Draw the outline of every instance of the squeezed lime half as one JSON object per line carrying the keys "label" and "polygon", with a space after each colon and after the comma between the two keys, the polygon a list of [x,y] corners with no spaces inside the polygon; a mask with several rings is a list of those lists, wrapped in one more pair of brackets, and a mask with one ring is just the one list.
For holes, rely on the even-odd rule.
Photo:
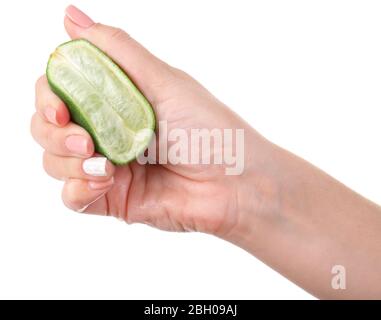
{"label": "squeezed lime half", "polygon": [[155,118],[153,110],[149,102],[124,72],[114,61],[98,48],[86,40],[80,39],[64,43],[58,47],[50,57],[46,72],[48,81],[51,88],[66,104],[70,112],[72,120],[87,130],[92,137],[95,144],[96,151],[104,155],[115,164],[125,164],[133,160],[146,149],[152,138],[155,127]]}

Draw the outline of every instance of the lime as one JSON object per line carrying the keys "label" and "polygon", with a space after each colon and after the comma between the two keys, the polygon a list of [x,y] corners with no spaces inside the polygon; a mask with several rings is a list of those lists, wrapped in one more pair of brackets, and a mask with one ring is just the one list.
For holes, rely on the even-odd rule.
{"label": "lime", "polygon": [[151,105],[134,84],[117,64],[102,51],[86,40],[80,39],[64,43],[58,47],[50,57],[46,71],[49,84],[51,88],[66,104],[70,112],[72,120],[87,130],[92,137],[95,145],[96,151],[104,155],[115,164],[125,164],[133,160],[146,149],[153,135],[155,124],[155,117]]}

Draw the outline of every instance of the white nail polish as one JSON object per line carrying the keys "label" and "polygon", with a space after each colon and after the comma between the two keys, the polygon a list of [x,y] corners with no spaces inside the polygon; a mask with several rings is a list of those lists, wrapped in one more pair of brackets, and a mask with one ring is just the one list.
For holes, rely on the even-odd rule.
{"label": "white nail polish", "polygon": [[87,205],[82,208],[77,210],[78,213],[82,213],[90,206],[88,205]]}
{"label": "white nail polish", "polygon": [[106,192],[105,192],[101,194],[96,198],[88,204],[83,207],[82,208],[77,210],[78,213],[83,213],[86,209],[87,211],[88,207],[97,201],[101,198],[103,197]]}
{"label": "white nail polish", "polygon": [[84,160],[82,167],[85,173],[94,176],[98,177],[99,176],[105,176],[107,175],[106,170],[106,163],[107,159],[104,157],[95,157]]}

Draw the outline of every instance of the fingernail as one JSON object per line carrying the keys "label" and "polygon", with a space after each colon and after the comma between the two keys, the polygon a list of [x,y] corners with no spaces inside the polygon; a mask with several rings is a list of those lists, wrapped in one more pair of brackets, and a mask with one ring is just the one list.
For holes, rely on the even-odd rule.
{"label": "fingernail", "polygon": [[65,141],[65,144],[69,151],[70,151],[75,154],[82,155],[88,155],[90,151],[89,150],[89,146],[88,139],[82,136],[78,135],[73,135],[68,137],[67,137]]}
{"label": "fingernail", "polygon": [[44,114],[47,120],[52,123],[54,124],[58,124],[57,119],[57,113],[55,109],[51,107],[47,107],[44,111]]}
{"label": "fingernail", "polygon": [[84,160],[82,166],[85,173],[92,176],[98,177],[107,176],[106,169],[107,158],[103,157],[95,157]]}
{"label": "fingernail", "polygon": [[74,23],[80,27],[84,28],[88,28],[94,24],[94,21],[88,16],[83,12],[74,6],[72,5],[71,5],[66,8],[65,12],[67,17]]}
{"label": "fingernail", "polygon": [[89,207],[91,205],[97,201],[101,198],[103,197],[106,192],[106,191],[103,193],[102,193],[96,198],[88,204],[76,211],[79,213],[82,213],[86,211]]}
{"label": "fingernail", "polygon": [[90,205],[86,205],[82,208],[77,210],[78,213],[83,213],[89,206]]}
{"label": "fingernail", "polygon": [[93,181],[89,181],[88,184],[90,189],[93,190],[102,190],[107,188],[114,184],[114,180],[113,176],[110,180],[103,182]]}

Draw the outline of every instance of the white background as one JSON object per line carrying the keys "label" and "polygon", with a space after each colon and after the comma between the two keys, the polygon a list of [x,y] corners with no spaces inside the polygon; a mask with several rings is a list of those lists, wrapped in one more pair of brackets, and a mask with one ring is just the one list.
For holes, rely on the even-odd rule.
{"label": "white background", "polygon": [[[381,203],[380,105],[381,101],[381,3],[376,1],[141,1],[108,0],[104,1],[75,1],[76,5],[88,12],[95,20],[122,27],[162,59],[189,72],[269,139],[307,159],[371,200]],[[0,1],[0,98],[1,103],[0,132],[1,143],[0,224],[0,298],[257,298],[296,299],[312,297],[242,250],[216,238],[200,234],[182,234],[161,232],[142,225],[129,226],[114,219],[72,213],[61,204],[60,195],[61,184],[44,175],[41,164],[41,150],[29,136],[29,122],[34,109],[34,81],[44,70],[49,53],[60,43],[67,40],[62,23],[67,1]]]}

